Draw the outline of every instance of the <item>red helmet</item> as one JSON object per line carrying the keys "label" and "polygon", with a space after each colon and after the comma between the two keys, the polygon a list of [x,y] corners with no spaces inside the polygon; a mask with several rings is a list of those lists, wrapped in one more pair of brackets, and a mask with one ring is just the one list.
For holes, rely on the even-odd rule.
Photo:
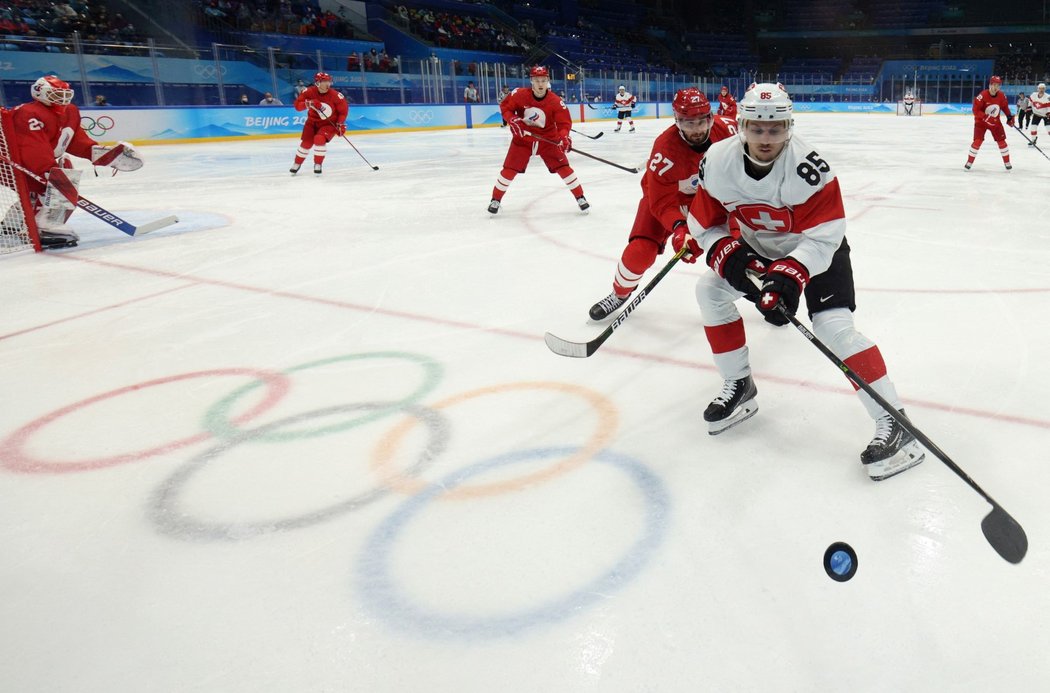
{"label": "red helmet", "polygon": [[530,69],[530,73],[529,74],[530,78],[535,77],[549,77],[549,73],[548,69],[544,66],[540,65],[536,65]]}
{"label": "red helmet", "polygon": [[709,115],[711,111],[710,103],[705,95],[696,86],[677,90],[671,106],[677,117],[685,119],[697,119]]}
{"label": "red helmet", "polygon": [[989,84],[997,84],[1002,85],[1002,78],[996,75],[992,75],[989,80]]}
{"label": "red helmet", "polygon": [[322,81],[333,82],[332,78],[330,74],[325,72],[317,72],[314,77],[314,84],[318,83]]}
{"label": "red helmet", "polygon": [[728,93],[729,90],[728,87],[729,86],[723,85],[721,87],[721,92],[724,93]]}
{"label": "red helmet", "polygon": [[74,92],[68,83],[51,74],[37,79],[31,87],[31,95],[33,99],[49,106],[65,106],[72,102]]}

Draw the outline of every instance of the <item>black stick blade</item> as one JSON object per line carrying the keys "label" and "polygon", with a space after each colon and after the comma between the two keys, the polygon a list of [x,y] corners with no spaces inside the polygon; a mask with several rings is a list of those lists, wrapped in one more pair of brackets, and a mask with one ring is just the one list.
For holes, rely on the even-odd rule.
{"label": "black stick blade", "polygon": [[1005,560],[1013,564],[1018,564],[1023,560],[1027,552],[1028,544],[1026,533],[1019,523],[1000,506],[993,504],[993,509],[982,521],[981,526],[983,534],[996,552]]}

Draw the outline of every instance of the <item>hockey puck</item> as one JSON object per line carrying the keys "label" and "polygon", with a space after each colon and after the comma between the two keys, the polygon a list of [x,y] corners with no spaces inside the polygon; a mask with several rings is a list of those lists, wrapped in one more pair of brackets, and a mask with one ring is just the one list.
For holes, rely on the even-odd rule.
{"label": "hockey puck", "polygon": [[843,542],[835,542],[826,549],[824,556],[824,567],[828,576],[835,581],[844,582],[853,578],[857,571],[858,561],[856,553],[852,547]]}

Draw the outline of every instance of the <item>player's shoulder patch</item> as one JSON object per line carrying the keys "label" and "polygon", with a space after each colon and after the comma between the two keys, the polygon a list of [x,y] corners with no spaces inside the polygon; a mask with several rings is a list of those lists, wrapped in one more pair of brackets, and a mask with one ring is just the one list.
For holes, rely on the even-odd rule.
{"label": "player's shoulder patch", "polygon": [[342,93],[337,90],[335,92],[337,95],[339,99],[345,99],[345,97]]}

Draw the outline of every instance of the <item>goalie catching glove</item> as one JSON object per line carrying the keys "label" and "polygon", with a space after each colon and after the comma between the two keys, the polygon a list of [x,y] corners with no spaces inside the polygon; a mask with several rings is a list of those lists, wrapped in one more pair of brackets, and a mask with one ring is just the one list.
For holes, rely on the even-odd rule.
{"label": "goalie catching glove", "polygon": [[92,147],[92,164],[96,166],[109,166],[119,171],[134,171],[139,169],[144,165],[144,161],[131,143],[125,142],[120,142],[114,146],[96,145]]}

